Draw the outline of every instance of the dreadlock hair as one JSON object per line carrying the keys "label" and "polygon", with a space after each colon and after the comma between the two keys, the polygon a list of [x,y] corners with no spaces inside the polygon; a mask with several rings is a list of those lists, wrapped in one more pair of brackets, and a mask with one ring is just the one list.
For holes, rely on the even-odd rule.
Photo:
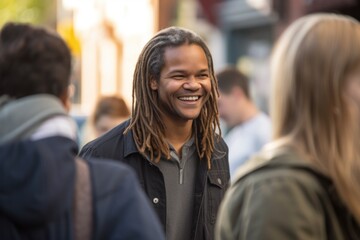
{"label": "dreadlock hair", "polygon": [[[206,55],[211,82],[211,89],[209,98],[205,103],[197,119],[194,120],[193,126],[193,130],[195,134],[195,142],[199,158],[207,160],[208,168],[211,168],[211,156],[215,150],[215,141],[220,137],[221,133],[218,116],[217,99],[219,95],[218,91],[217,82],[214,74],[212,57],[210,52],[203,39],[195,33],[187,29],[176,27],[169,27],[158,32],[145,46],[139,56],[135,69],[133,77],[132,106],[132,117],[129,125],[125,132],[132,131],[135,142],[139,150],[142,154],[150,157],[151,161],[160,162],[161,155],[170,160],[170,151],[168,143],[165,139],[165,125],[161,117],[161,111],[157,105],[157,101],[158,95],[156,91],[152,91],[150,87],[150,79],[160,80],[160,73],[164,66],[164,54],[167,48],[178,47],[186,44],[190,45],[195,44],[202,48]],[[218,130],[219,135],[214,133]]]}

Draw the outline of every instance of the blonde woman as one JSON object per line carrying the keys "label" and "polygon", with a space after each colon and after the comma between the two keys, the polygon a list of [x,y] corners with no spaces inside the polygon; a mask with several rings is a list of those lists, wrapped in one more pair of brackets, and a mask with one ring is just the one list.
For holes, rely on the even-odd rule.
{"label": "blonde woman", "polygon": [[273,141],[264,148],[262,152],[239,171],[237,177],[222,203],[217,221],[216,232],[217,239],[330,239],[343,240],[360,239],[360,136],[359,131],[360,121],[359,117],[360,101],[360,23],[351,18],[333,14],[315,14],[306,16],[298,20],[287,29],[275,47],[272,60],[272,88],[271,111],[273,126]]}

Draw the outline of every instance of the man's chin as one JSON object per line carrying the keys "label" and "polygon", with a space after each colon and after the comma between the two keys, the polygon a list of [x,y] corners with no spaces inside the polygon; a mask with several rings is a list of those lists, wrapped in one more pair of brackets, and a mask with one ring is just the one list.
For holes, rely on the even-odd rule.
{"label": "man's chin", "polygon": [[188,121],[192,121],[197,119],[198,118],[200,114],[196,114],[192,115],[188,114],[189,115],[183,115],[183,119]]}

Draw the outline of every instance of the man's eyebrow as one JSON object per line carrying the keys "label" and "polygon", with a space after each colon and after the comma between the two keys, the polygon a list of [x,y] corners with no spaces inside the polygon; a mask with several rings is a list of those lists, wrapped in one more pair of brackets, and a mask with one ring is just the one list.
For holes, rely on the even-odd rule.
{"label": "man's eyebrow", "polygon": [[[188,71],[180,69],[175,69],[171,71],[166,74],[187,74],[188,72]],[[199,73],[209,73],[209,69],[205,68],[207,69],[202,69],[196,72]]]}
{"label": "man's eyebrow", "polygon": [[179,69],[176,69],[171,71],[167,74],[175,74],[173,73],[177,74],[176,73],[186,74],[187,72],[187,71]]}

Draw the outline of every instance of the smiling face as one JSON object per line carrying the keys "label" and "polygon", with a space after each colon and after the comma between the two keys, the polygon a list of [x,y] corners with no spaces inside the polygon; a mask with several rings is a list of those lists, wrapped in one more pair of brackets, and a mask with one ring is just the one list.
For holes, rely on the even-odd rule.
{"label": "smiling face", "polygon": [[199,116],[201,109],[206,101],[207,101],[211,90],[211,82],[207,59],[203,50],[200,46],[193,44],[187,44],[176,47],[166,48],[164,54],[164,66],[161,71],[159,82],[154,79],[151,82],[151,88],[158,92],[159,107],[161,110],[163,115],[164,121],[183,122],[191,121]]}

